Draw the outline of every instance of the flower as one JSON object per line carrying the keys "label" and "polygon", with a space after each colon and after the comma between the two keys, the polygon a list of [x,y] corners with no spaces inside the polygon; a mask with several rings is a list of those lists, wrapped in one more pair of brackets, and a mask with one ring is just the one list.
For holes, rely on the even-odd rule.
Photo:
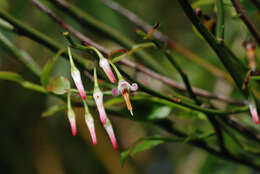
{"label": "flower", "polygon": [[255,124],[258,124],[259,122],[257,110],[256,106],[254,102],[255,101],[250,101],[249,103],[249,107],[252,118],[254,120]]}
{"label": "flower", "polygon": [[112,83],[115,83],[116,81],[116,79],[114,75],[107,59],[103,57],[100,57],[99,65],[104,71],[107,76]]}
{"label": "flower", "polygon": [[76,127],[76,123],[75,114],[73,110],[72,109],[68,109],[68,113],[66,114],[68,114],[68,118],[70,123],[72,134],[74,136],[76,136],[77,131]]}
{"label": "flower", "polygon": [[73,60],[71,52],[69,47],[68,46],[69,60],[70,58],[71,70],[71,75],[76,86],[79,92],[82,99],[82,100],[86,100],[86,96],[85,92],[81,78],[80,72],[76,67]]}
{"label": "flower", "polygon": [[113,128],[109,119],[107,118],[106,124],[104,124],[104,127],[109,136],[110,140],[112,143],[114,149],[117,150],[118,150],[118,146],[116,138],[114,133]]}
{"label": "flower", "polygon": [[85,111],[85,120],[87,125],[90,132],[90,133],[92,140],[93,145],[96,145],[97,143],[96,135],[95,130],[94,121],[93,117],[90,112],[88,107],[86,101],[83,100],[84,107]]}
{"label": "flower", "polygon": [[103,99],[103,95],[102,91],[98,88],[96,89],[95,87],[93,95],[95,102],[97,106],[98,111],[100,116],[100,119],[103,125],[104,124],[106,123],[106,116],[107,118],[106,113],[104,108]]}
{"label": "flower", "polygon": [[71,103],[70,95],[72,94],[68,93],[67,98],[67,114],[71,127],[73,137],[74,136],[76,136],[77,131],[76,126],[76,122],[75,113],[72,108]]}
{"label": "flower", "polygon": [[92,116],[92,115],[86,113],[85,116],[85,120],[87,125],[90,132],[90,133],[92,140],[93,145],[96,145],[97,144],[96,133],[95,134],[94,120]]}
{"label": "flower", "polygon": [[73,67],[71,69],[71,75],[77,88],[82,99],[82,100],[86,100],[86,96],[84,88],[82,82],[79,70],[77,68]]}
{"label": "flower", "polygon": [[123,80],[120,80],[118,84],[117,90],[115,87],[112,91],[112,93],[115,97],[116,96],[120,94],[123,95],[125,101],[128,109],[130,111],[131,115],[133,115],[132,106],[130,100],[129,93],[130,89],[132,91],[137,91],[138,89],[138,85],[135,83],[134,82],[131,86],[127,81]]}

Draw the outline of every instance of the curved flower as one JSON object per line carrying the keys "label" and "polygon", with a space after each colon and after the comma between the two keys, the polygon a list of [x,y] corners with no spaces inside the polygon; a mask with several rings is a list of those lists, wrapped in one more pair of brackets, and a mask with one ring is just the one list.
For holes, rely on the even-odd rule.
{"label": "curved flower", "polygon": [[129,91],[137,91],[138,89],[138,85],[135,83],[134,82],[131,86],[127,81],[123,80],[120,80],[118,84],[117,90],[115,87],[112,91],[112,93],[115,97],[116,96],[120,94],[123,95],[125,101],[128,109],[130,111],[131,115],[133,115],[132,106],[130,100]]}
{"label": "curved flower", "polygon": [[116,138],[114,133],[113,128],[109,119],[107,118],[106,124],[104,124],[104,127],[109,136],[110,140],[112,143],[114,149],[117,150],[118,150],[118,146]]}
{"label": "curved flower", "polygon": [[116,79],[114,75],[107,59],[103,57],[101,57],[99,62],[99,66],[103,69],[105,73],[111,82],[114,83],[116,82]]}
{"label": "curved flower", "polygon": [[106,113],[104,108],[103,99],[103,95],[102,91],[98,88],[96,90],[95,88],[93,95],[95,102],[97,106],[98,111],[100,116],[100,119],[103,125],[104,124],[106,123],[106,116],[107,118]]}

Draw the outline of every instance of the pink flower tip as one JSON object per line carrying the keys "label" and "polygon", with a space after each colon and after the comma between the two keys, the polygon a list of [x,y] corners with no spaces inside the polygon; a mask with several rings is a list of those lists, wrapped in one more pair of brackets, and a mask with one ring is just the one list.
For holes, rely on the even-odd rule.
{"label": "pink flower tip", "polygon": [[76,126],[76,122],[75,117],[70,117],[69,119],[72,133],[73,136],[76,136],[77,131]]}
{"label": "pink flower tip", "polygon": [[90,132],[91,137],[93,145],[95,146],[97,144],[97,140],[95,131],[94,122],[93,118],[90,116],[86,116],[86,123]]}
{"label": "pink flower tip", "polygon": [[98,89],[99,90],[94,90],[93,96],[96,104],[97,106],[98,111],[100,116],[100,119],[103,125],[104,124],[106,123],[106,116],[107,118],[106,113],[104,108],[103,99],[103,93]]}
{"label": "pink flower tip", "polygon": [[99,64],[99,65],[104,71],[107,76],[112,83],[115,83],[116,81],[116,79],[114,75],[107,59],[105,58],[101,58]]}
{"label": "pink flower tip", "polygon": [[258,113],[257,114],[257,109],[254,103],[252,102],[250,102],[249,105],[251,115],[253,120],[254,120],[255,124],[259,124]]}
{"label": "pink flower tip", "polygon": [[111,124],[109,121],[108,124],[105,125],[105,128],[109,136],[110,140],[112,143],[114,149],[117,150],[118,150],[118,146],[116,138]]}
{"label": "pink flower tip", "polygon": [[83,100],[86,100],[86,96],[85,92],[81,78],[79,70],[75,68],[73,68],[71,72],[71,75],[78,90],[80,95]]}

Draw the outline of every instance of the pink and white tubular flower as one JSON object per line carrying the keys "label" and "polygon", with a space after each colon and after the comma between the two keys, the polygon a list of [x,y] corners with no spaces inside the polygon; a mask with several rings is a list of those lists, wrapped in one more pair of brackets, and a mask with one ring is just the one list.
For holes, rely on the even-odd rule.
{"label": "pink and white tubular flower", "polygon": [[91,114],[87,105],[86,101],[83,101],[85,112],[85,120],[87,125],[90,132],[90,133],[92,140],[93,145],[96,145],[97,144],[97,140],[95,131],[94,120]]}
{"label": "pink and white tubular flower", "polygon": [[73,137],[74,136],[76,136],[77,131],[76,127],[76,123],[75,114],[73,110],[71,109],[69,109],[68,112],[68,117],[70,124]]}
{"label": "pink and white tubular flower", "polygon": [[96,145],[97,143],[96,132],[95,134],[94,120],[92,116],[88,114],[85,114],[85,120],[87,125],[90,132],[90,133],[92,140],[93,145]]}
{"label": "pink and white tubular flower", "polygon": [[98,88],[99,89],[95,89],[93,95],[95,102],[97,106],[98,111],[100,116],[100,119],[103,125],[104,124],[106,123],[106,118],[107,116],[104,108],[103,99],[103,95],[102,91]]}
{"label": "pink and white tubular flower", "polygon": [[117,150],[118,150],[118,146],[116,138],[114,133],[113,128],[109,119],[107,118],[106,124],[104,124],[104,127],[109,136],[110,140],[112,143],[114,149]]}
{"label": "pink and white tubular flower", "polygon": [[111,82],[114,83],[116,82],[116,79],[113,73],[109,63],[107,59],[103,57],[100,57],[99,65],[103,70]]}
{"label": "pink and white tubular flower", "polygon": [[71,103],[70,95],[72,94],[68,93],[67,96],[67,114],[70,124],[72,132],[72,135],[75,136],[76,136],[77,131],[76,126],[76,120],[75,113],[72,108]]}
{"label": "pink and white tubular flower", "polygon": [[71,69],[71,75],[77,88],[82,99],[82,100],[86,100],[86,96],[82,81],[81,79],[80,72],[77,68],[73,67]]}
{"label": "pink and white tubular flower", "polygon": [[71,67],[71,75],[76,86],[82,99],[85,100],[86,100],[86,96],[85,92],[81,78],[80,72],[76,67],[73,60],[71,52],[69,47],[68,46],[68,51]]}
{"label": "pink and white tubular flower", "polygon": [[254,120],[255,124],[258,124],[259,122],[257,110],[256,106],[254,102],[255,101],[250,101],[249,103],[249,107],[252,118]]}
{"label": "pink and white tubular flower", "polygon": [[132,106],[130,100],[129,91],[137,91],[138,89],[138,85],[135,83],[134,82],[131,86],[127,81],[123,80],[120,80],[118,83],[118,85],[117,90],[115,87],[112,91],[112,93],[114,96],[118,96],[119,94],[123,95],[125,101],[128,109],[130,111],[131,115],[133,115]]}

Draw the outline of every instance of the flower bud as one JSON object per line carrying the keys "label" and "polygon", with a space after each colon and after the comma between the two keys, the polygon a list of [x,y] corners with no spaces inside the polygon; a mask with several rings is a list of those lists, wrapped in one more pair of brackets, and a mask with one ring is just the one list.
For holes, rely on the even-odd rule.
{"label": "flower bud", "polygon": [[94,90],[93,96],[96,104],[97,106],[98,111],[100,116],[100,119],[103,125],[104,124],[106,123],[106,116],[107,118],[106,113],[104,108],[103,99],[103,94],[101,90],[97,89],[98,90]]}
{"label": "flower bud", "polygon": [[107,118],[106,124],[104,126],[105,129],[109,136],[109,137],[114,149],[117,150],[118,150],[118,146],[116,138],[114,133],[113,128],[109,119]]}
{"label": "flower bud", "polygon": [[82,82],[79,70],[78,69],[74,67],[75,68],[71,68],[71,75],[77,88],[82,99],[82,100],[86,100],[86,96],[84,88]]}
{"label": "flower bud", "polygon": [[255,124],[258,124],[259,122],[257,110],[256,106],[254,102],[255,101],[250,101],[249,103],[249,107],[252,118],[254,120]]}
{"label": "flower bud", "polygon": [[99,65],[103,70],[111,82],[114,83],[116,82],[116,79],[114,75],[107,59],[105,58],[100,58]]}
{"label": "flower bud", "polygon": [[87,125],[90,132],[90,133],[92,140],[93,145],[96,145],[97,143],[96,134],[95,132],[94,121],[93,117],[89,114],[85,114],[85,120]]}
{"label": "flower bud", "polygon": [[87,105],[86,101],[83,101],[85,112],[85,120],[87,125],[90,132],[91,137],[92,139],[93,145],[96,145],[97,143],[96,135],[95,131],[94,120],[91,114]]}
{"label": "flower bud", "polygon": [[72,134],[74,136],[76,136],[77,131],[76,127],[76,123],[75,114],[73,110],[71,109],[73,108],[69,108],[68,111],[68,113],[67,113],[71,128]]}

